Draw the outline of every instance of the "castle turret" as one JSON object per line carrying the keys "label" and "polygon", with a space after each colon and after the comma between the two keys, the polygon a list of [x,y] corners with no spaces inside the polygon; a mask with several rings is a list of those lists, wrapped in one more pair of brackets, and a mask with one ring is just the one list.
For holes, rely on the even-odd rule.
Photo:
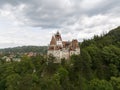
{"label": "castle turret", "polygon": [[57,33],[52,36],[48,50],[48,55],[52,54],[53,56],[57,58],[57,62],[60,63],[62,58],[69,59],[70,56],[74,54],[78,55],[79,53],[80,55],[80,50],[78,41],[75,39],[70,42],[71,41],[62,41],[61,35],[57,30]]}
{"label": "castle turret", "polygon": [[57,31],[56,35],[55,33],[56,45],[58,46],[62,46],[60,47],[64,46],[62,44],[62,39],[60,33]]}

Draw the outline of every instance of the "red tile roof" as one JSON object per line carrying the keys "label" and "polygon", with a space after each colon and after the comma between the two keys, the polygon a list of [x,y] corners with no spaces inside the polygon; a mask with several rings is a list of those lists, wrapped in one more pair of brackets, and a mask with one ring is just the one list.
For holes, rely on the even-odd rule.
{"label": "red tile roof", "polygon": [[50,45],[56,45],[56,41],[53,35],[50,43]]}
{"label": "red tile roof", "polygon": [[[76,50],[74,49],[79,48],[79,44],[77,40],[77,39],[72,40],[71,42],[67,41],[63,41],[62,40],[61,36],[59,32],[57,32],[54,36],[53,35],[50,43],[49,50],[59,50],[63,48],[68,48],[70,50]],[[56,44],[57,41],[62,41],[62,42],[63,46],[57,46],[57,42]]]}

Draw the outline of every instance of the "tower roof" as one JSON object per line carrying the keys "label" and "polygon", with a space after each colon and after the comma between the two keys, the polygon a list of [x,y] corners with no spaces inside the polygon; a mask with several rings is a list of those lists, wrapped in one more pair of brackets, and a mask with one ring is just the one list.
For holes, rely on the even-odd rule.
{"label": "tower roof", "polygon": [[60,34],[58,30],[56,33],[56,34],[53,35],[50,42],[49,50],[58,50],[64,48],[68,48],[70,50],[76,50],[74,49],[79,48],[79,44],[77,39],[73,39],[70,43],[70,41],[62,41],[61,35]]}
{"label": "tower roof", "polygon": [[58,40],[62,41],[61,35],[60,34],[58,30],[57,33],[55,35],[55,39]]}
{"label": "tower roof", "polygon": [[50,45],[55,45],[56,43],[56,41],[53,35],[52,38],[50,42]]}
{"label": "tower roof", "polygon": [[77,48],[79,47],[79,44],[77,39],[73,39],[71,43],[72,43],[72,47]]}
{"label": "tower roof", "polygon": [[56,35],[60,35],[59,31],[57,31]]}

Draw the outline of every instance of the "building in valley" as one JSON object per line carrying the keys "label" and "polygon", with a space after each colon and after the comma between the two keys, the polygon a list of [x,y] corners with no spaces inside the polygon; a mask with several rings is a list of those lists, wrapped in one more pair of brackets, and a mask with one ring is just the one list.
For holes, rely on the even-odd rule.
{"label": "building in valley", "polygon": [[57,33],[53,35],[51,41],[50,40],[50,45],[48,46],[48,50],[47,54],[50,55],[52,55],[57,58],[57,61],[58,63],[62,61],[61,60],[62,58],[69,59],[71,55],[76,54],[74,55],[79,55],[80,53],[80,49],[79,44],[77,40],[78,39],[74,39],[70,42],[71,41],[63,41],[60,33],[58,31]]}

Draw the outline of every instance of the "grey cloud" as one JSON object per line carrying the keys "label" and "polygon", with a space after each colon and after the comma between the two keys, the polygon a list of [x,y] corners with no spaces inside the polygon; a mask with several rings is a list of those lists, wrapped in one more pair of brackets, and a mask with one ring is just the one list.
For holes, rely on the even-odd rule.
{"label": "grey cloud", "polygon": [[10,42],[12,43],[0,43],[0,48],[7,48],[12,47],[21,46],[21,44],[14,43]]}
{"label": "grey cloud", "polygon": [[[81,10],[81,12],[89,16],[92,16],[98,14],[108,14],[108,10],[110,14],[111,13],[111,10],[117,7],[118,7],[117,10],[119,10],[120,5],[119,1],[120,2],[119,0],[108,0],[110,1],[106,0],[103,0],[103,2],[102,2],[93,8],[92,9],[84,10],[86,9]],[[85,5],[85,6],[89,8],[89,5]],[[114,12],[115,11],[112,12],[113,14]],[[89,2],[90,2],[90,1],[89,0]],[[102,1],[102,0],[101,0],[101,1]]]}
{"label": "grey cloud", "polygon": [[[86,9],[82,8],[79,6],[81,2],[85,1],[83,0],[73,0],[75,1],[69,0],[36,0],[1,0],[0,2],[1,6],[4,6],[5,4],[9,4],[15,7],[19,6],[21,4],[25,4],[27,8],[22,12],[23,14],[19,16],[19,13],[16,17],[20,20],[26,25],[32,26],[34,27],[51,28],[63,28],[67,26],[72,25],[82,19],[79,19],[84,15],[86,15],[90,17],[94,16],[98,14],[105,14],[105,15],[109,13],[120,13],[118,12],[113,12],[115,11],[112,9],[117,8],[116,9],[116,11],[118,11],[120,5],[119,0],[112,0],[106,1],[108,0],[102,0],[102,2],[98,5],[91,9]],[[88,5],[84,6],[87,8],[90,8],[90,6]],[[69,2],[69,4],[63,4],[67,2]],[[89,2],[91,1],[89,0],[88,0]],[[18,18],[21,17],[20,19]],[[22,18],[23,17],[25,18]],[[25,19],[27,20],[24,20]]]}
{"label": "grey cloud", "polygon": [[[1,27],[5,30],[1,30],[1,32],[4,32],[4,35],[1,34],[1,38],[0,39],[1,40],[0,47],[5,47],[23,45],[46,45],[48,44],[52,34],[52,32],[58,31],[59,29],[63,37],[63,40],[70,40],[75,38],[82,42],[83,39],[87,39],[90,38],[96,34],[99,35],[105,32],[120,25],[120,1],[118,0],[68,0],[0,0],[0,20],[2,19],[4,23],[3,17],[4,17],[6,21],[4,22],[9,22],[6,26],[5,28]],[[14,29],[15,31],[16,32],[11,34],[11,33]],[[8,27],[8,24],[13,26]],[[14,23],[18,23],[15,26]],[[10,32],[8,34],[5,32]],[[1,24],[3,22],[1,21],[0,21]],[[11,23],[12,20],[13,23]],[[21,25],[21,26],[18,25],[22,24]]]}

